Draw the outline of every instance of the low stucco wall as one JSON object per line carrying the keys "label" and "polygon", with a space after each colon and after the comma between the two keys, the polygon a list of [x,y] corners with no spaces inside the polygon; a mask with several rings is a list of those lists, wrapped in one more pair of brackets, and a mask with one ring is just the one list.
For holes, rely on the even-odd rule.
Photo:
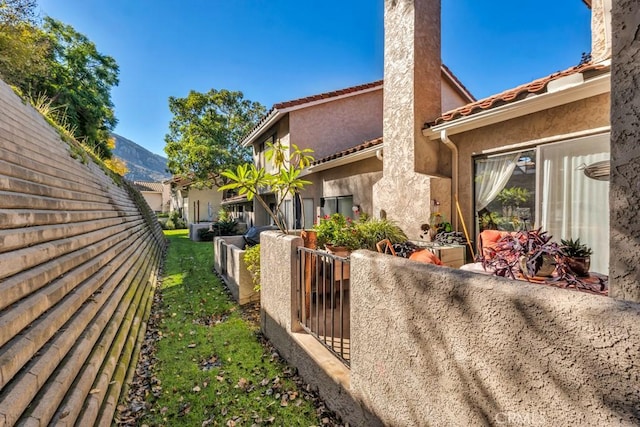
{"label": "low stucco wall", "polygon": [[640,305],[589,294],[421,264],[400,258],[360,251],[351,256],[352,303],[351,334],[351,393],[362,401],[388,425],[637,425],[640,421],[640,359]]}
{"label": "low stucco wall", "polygon": [[280,352],[320,394],[330,407],[352,425],[504,425],[515,426],[602,425],[638,425],[640,421],[640,322],[640,305],[575,291],[481,275],[449,268],[438,267],[367,251],[356,251],[351,258],[351,348],[350,370],[341,373],[317,350],[304,345],[296,318],[296,247],[303,244],[299,237],[262,233],[261,261],[262,279],[261,312],[262,330]]}
{"label": "low stucco wall", "polygon": [[235,299],[241,305],[260,300],[260,294],[254,290],[254,285],[250,274],[244,261],[244,252],[245,242],[243,236],[220,236],[213,239],[214,249],[214,268],[220,275],[226,284]]}
{"label": "low stucco wall", "polygon": [[213,223],[209,222],[205,222],[207,223],[190,223],[188,227],[189,227],[189,239],[196,242],[201,240],[198,231],[204,229],[209,229]]}
{"label": "low stucco wall", "polygon": [[315,338],[305,334],[297,321],[297,299],[296,287],[298,275],[296,265],[297,248],[304,244],[300,237],[282,234],[276,231],[261,233],[261,328],[264,334],[278,350],[281,356],[298,369],[299,374],[316,389],[329,408],[339,414],[347,422],[354,426],[358,425],[372,427],[380,425],[380,421],[363,406],[353,399],[349,391],[349,370],[336,358],[319,344],[314,346]]}

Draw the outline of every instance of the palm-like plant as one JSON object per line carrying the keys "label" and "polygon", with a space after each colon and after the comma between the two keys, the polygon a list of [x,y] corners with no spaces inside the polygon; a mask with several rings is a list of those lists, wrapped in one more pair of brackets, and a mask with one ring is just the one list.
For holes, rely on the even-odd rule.
{"label": "palm-like plant", "polygon": [[[310,154],[314,151],[310,149],[301,149],[293,143],[290,148],[279,141],[274,144],[267,143],[268,148],[265,154],[266,159],[273,165],[274,172],[267,172],[265,167],[258,168],[252,163],[241,164],[235,170],[229,169],[221,173],[228,183],[220,187],[218,191],[235,190],[240,195],[246,195],[249,202],[255,197],[273,220],[277,227],[284,233],[288,232],[287,224],[280,214],[282,205],[288,196],[293,196],[311,182],[300,178],[301,172],[313,162],[314,158]],[[268,189],[276,195],[276,205],[272,210],[261,195]]]}

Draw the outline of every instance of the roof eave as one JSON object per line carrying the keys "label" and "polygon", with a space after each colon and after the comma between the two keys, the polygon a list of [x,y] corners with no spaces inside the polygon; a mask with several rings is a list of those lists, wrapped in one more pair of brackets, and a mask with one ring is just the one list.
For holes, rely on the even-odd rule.
{"label": "roof eave", "polygon": [[611,88],[610,81],[610,71],[585,81],[580,84],[556,91],[533,96],[484,111],[465,116],[423,129],[423,135],[431,139],[439,139],[441,130],[446,130],[449,136],[530,114],[591,97],[604,93],[610,92]]}
{"label": "roof eave", "polygon": [[288,110],[282,110],[274,109],[266,116],[265,120],[242,140],[241,145],[243,147],[248,147],[253,144],[258,137],[267,129],[277,122]]}
{"label": "roof eave", "polygon": [[313,165],[305,169],[300,176],[304,176],[352,163],[370,158],[375,156],[377,151],[383,148],[384,142],[344,156],[315,165]]}

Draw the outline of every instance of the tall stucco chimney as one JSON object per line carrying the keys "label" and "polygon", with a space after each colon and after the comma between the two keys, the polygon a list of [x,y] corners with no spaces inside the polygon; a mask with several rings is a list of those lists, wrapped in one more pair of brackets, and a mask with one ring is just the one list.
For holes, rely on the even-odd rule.
{"label": "tall stucco chimney", "polygon": [[591,21],[592,43],[592,49],[591,54],[593,62],[599,62],[611,58],[611,39],[612,35],[611,20],[611,14],[612,4],[611,0],[590,0],[592,14]]}
{"label": "tall stucco chimney", "polygon": [[383,177],[374,187],[374,214],[388,217],[398,222],[411,238],[416,238],[420,233],[420,225],[428,221],[433,199],[439,199],[441,210],[449,209],[450,193],[450,178],[433,178],[439,175],[438,155],[440,148],[438,142],[430,141],[421,134],[425,123],[433,120],[441,114],[441,0],[385,0],[384,99],[383,135],[384,141]]}

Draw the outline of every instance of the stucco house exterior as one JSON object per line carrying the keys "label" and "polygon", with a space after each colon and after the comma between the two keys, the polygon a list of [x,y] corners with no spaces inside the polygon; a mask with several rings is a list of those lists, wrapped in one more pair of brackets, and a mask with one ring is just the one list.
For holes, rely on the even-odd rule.
{"label": "stucco house exterior", "polygon": [[[610,34],[606,30],[610,25],[610,6],[599,0],[592,7],[593,36],[591,58],[578,65],[447,112],[424,124],[423,134],[431,141],[442,142],[451,148],[451,171],[444,172],[452,177],[451,195],[433,193],[432,198],[450,198],[452,208],[458,200],[462,217],[450,213],[456,221],[464,221],[475,237],[491,221],[491,227],[507,230],[541,227],[556,239],[578,239],[593,249],[592,271],[608,275],[609,261],[608,247],[601,243],[609,241],[609,171],[611,47]],[[507,192],[514,189],[526,191],[528,200],[514,203]]]}
{"label": "stucco house exterior", "polygon": [[[562,237],[590,239],[601,263],[595,271],[609,273],[609,296],[599,295],[426,264],[369,251],[356,251],[350,256],[348,367],[327,346],[305,329],[300,314],[304,307],[300,300],[306,289],[302,238],[268,231],[261,240],[261,328],[280,353],[299,369],[300,374],[318,388],[326,403],[352,425],[638,425],[640,396],[638,390],[640,342],[640,278],[637,263],[640,242],[638,169],[640,165],[638,116],[640,100],[637,73],[639,13],[637,1],[615,0],[612,14],[609,0],[584,1],[592,10],[593,47],[590,60],[491,97],[442,112],[440,79],[428,78],[440,73],[440,19],[439,0],[386,0],[385,6],[385,56],[382,177],[373,184],[373,215],[395,219],[412,238],[419,232],[419,224],[431,215],[433,199],[458,228],[465,222],[474,235],[482,227],[481,216],[491,210],[507,216],[495,203],[497,196],[483,190],[482,183],[489,180],[494,191],[520,186],[533,194],[509,220],[500,224],[506,227],[529,221],[530,226],[542,225]],[[382,141],[375,137],[345,156],[379,147]]]}
{"label": "stucco house exterior", "polygon": [[189,224],[214,221],[221,207],[222,195],[215,186],[212,188],[194,186],[192,180],[188,178],[182,178],[177,176],[165,182],[170,188],[170,212],[179,211],[183,219]]}
{"label": "stucco house exterior", "polygon": [[[303,173],[304,178],[314,183],[306,187],[297,201],[292,199],[284,202],[284,215],[290,228],[310,228],[319,216],[340,212],[346,216],[355,217],[361,212],[373,213],[373,186],[382,176],[383,141],[381,137],[383,129],[383,81],[374,82],[276,104],[242,142],[243,146],[253,147],[255,165],[269,167],[265,162],[264,154],[267,143],[279,140],[285,145],[294,144],[301,148],[311,148],[316,161]],[[441,91],[442,111],[463,105],[475,99],[446,66],[441,66],[436,78]],[[251,206],[244,199],[232,197],[222,202],[238,215],[250,216],[253,225],[265,225],[269,219],[261,206],[256,203]]]}
{"label": "stucco house exterior", "polygon": [[158,182],[133,181],[133,186],[140,192],[152,211],[156,213],[163,213],[169,211],[170,203],[170,185]]}

